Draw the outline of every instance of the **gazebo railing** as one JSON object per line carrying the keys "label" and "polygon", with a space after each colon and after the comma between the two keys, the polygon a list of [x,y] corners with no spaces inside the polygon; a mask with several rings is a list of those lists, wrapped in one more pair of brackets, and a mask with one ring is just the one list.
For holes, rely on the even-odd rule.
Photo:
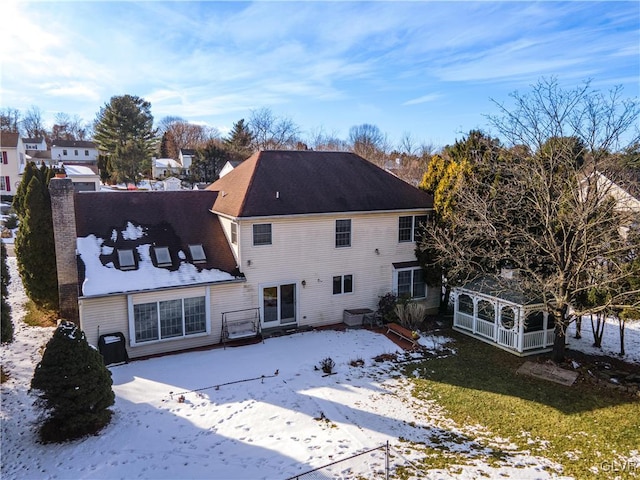
{"label": "gazebo railing", "polygon": [[495,323],[484,320],[478,318],[476,324],[476,333],[487,338],[491,340],[495,340]]}
{"label": "gazebo railing", "polygon": [[512,348],[517,348],[518,331],[515,329],[507,330],[499,327],[498,338],[498,344]]}
{"label": "gazebo railing", "polygon": [[473,321],[474,323],[473,315],[465,314],[467,313],[457,312],[454,321],[455,326],[469,330],[473,331]]}
{"label": "gazebo railing", "polygon": [[546,338],[546,331],[540,330],[541,331],[530,332],[524,333],[523,340],[523,350],[544,347]]}

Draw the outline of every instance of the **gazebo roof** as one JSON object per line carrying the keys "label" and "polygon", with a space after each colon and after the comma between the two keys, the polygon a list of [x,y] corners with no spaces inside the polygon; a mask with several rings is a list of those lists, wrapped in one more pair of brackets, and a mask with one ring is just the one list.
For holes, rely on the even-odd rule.
{"label": "gazebo roof", "polygon": [[466,284],[458,289],[477,293],[504,300],[517,305],[526,306],[539,305],[543,304],[542,298],[538,296],[534,297],[523,293],[520,287],[520,284],[517,279],[509,279],[501,277],[493,277],[485,276],[477,279]]}

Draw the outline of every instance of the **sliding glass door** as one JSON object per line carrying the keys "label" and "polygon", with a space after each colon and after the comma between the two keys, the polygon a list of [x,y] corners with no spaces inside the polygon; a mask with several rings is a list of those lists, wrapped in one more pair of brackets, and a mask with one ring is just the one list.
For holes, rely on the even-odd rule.
{"label": "sliding glass door", "polygon": [[265,327],[269,327],[296,323],[296,286],[294,282],[289,284],[263,286],[261,291],[263,312],[263,322]]}

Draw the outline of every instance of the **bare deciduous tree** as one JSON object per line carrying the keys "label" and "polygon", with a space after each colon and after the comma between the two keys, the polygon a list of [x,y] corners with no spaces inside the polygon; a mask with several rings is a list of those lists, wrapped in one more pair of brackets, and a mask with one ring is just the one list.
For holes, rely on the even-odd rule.
{"label": "bare deciduous tree", "polygon": [[299,141],[299,128],[289,117],[277,117],[269,108],[260,108],[262,109],[252,110],[248,124],[252,135],[252,147],[257,150],[295,149]]}
{"label": "bare deciduous tree", "polygon": [[22,128],[26,136],[30,138],[44,138],[47,134],[42,117],[42,111],[37,107],[32,105],[24,115],[22,121]]}
{"label": "bare deciduous tree", "polygon": [[455,189],[453,209],[447,219],[427,230],[421,249],[432,257],[424,262],[428,268],[445,268],[448,280],[459,284],[480,276],[497,275],[503,266],[516,267],[520,273],[518,284],[509,286],[542,300],[555,319],[554,361],[564,358],[566,328],[581,311],[572,310],[578,296],[592,288],[606,288],[620,283],[629,273],[621,260],[632,247],[620,233],[620,228],[632,222],[629,213],[615,201],[612,190],[614,183],[602,181],[606,161],[612,152],[620,150],[622,137],[637,121],[640,111],[637,101],[622,99],[620,89],[615,89],[607,95],[591,89],[588,84],[571,90],[561,89],[555,80],[542,80],[533,86],[530,94],[512,94],[514,108],[497,103],[500,113],[488,119],[508,144],[500,156],[485,156],[455,180],[463,183]]}
{"label": "bare deciduous tree", "polygon": [[19,133],[19,128],[21,115],[19,110],[7,107],[7,108],[0,109],[0,131],[10,133]]}

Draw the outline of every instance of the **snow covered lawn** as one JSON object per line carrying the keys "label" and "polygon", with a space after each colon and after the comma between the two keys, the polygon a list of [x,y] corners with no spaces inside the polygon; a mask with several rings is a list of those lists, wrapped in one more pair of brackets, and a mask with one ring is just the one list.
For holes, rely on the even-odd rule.
{"label": "snow covered lawn", "polygon": [[[179,354],[111,367],[116,398],[112,423],[98,435],[64,445],[41,445],[36,442],[35,412],[28,391],[33,369],[54,329],[27,327],[20,320],[25,299],[15,267],[15,258],[9,258],[12,280],[10,288],[16,334],[15,342],[1,349],[2,367],[10,372],[11,379],[2,385],[2,479],[154,478],[283,479],[389,442],[395,455],[392,466],[420,458],[407,442],[427,442],[435,436],[443,440],[440,447],[468,459],[453,471],[431,470],[419,478],[557,478],[558,464],[519,451],[506,440],[496,438],[491,441],[510,454],[499,461],[492,457],[490,449],[477,445],[473,427],[456,425],[434,400],[418,401],[410,393],[410,382],[402,377],[393,363],[373,361],[374,356],[397,351],[396,345],[382,335],[363,330],[306,332],[267,340],[262,344]],[[367,463],[337,465],[326,478],[385,478],[372,473],[383,471],[384,458],[373,455]],[[335,374],[326,376],[315,367],[327,356],[336,361]],[[420,340],[426,347],[435,347],[446,339],[425,337]],[[352,361],[363,359],[364,366],[351,366]],[[477,437],[490,438],[490,432],[481,431]]]}

